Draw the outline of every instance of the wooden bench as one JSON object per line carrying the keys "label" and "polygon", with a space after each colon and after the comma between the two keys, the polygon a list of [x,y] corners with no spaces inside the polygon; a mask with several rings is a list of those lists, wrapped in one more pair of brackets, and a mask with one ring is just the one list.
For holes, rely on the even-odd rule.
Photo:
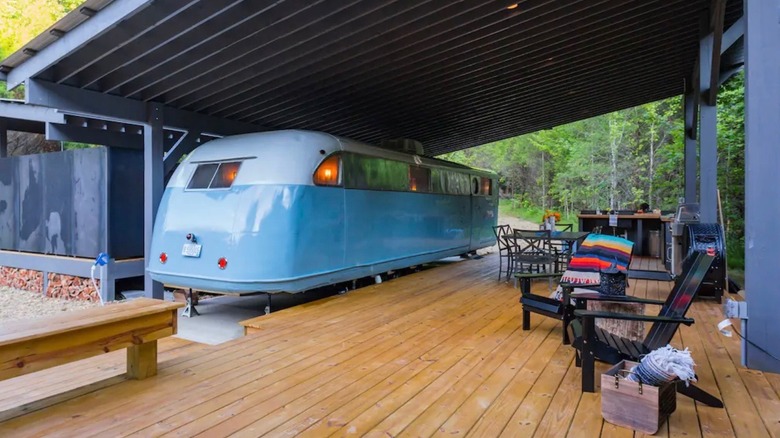
{"label": "wooden bench", "polygon": [[79,311],[75,311],[53,317],[17,322],[11,322],[0,326],[0,380],[7,379],[121,349],[127,348],[127,374],[130,379],[143,379],[157,374],[157,339],[177,334],[177,311],[183,304],[143,298],[127,302]]}

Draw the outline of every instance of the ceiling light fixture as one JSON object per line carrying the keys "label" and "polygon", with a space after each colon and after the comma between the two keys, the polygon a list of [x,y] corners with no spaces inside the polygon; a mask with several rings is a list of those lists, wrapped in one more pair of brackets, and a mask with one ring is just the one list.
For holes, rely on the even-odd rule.
{"label": "ceiling light fixture", "polygon": [[506,7],[507,10],[513,10],[517,8],[518,8],[519,4],[517,2]]}

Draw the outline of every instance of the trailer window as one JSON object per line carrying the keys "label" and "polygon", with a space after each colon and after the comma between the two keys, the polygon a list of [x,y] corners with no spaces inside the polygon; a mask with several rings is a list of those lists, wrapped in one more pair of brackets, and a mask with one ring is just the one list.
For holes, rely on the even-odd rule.
{"label": "trailer window", "polygon": [[227,188],[231,187],[237,175],[240,166],[240,162],[226,162],[220,164],[215,176],[210,185],[209,188]]}
{"label": "trailer window", "polygon": [[492,181],[490,178],[482,177],[481,180],[482,183],[482,187],[481,194],[485,196],[491,196],[492,194]]}
{"label": "trailer window", "polygon": [[432,180],[432,188],[433,192],[454,195],[470,195],[470,185],[469,176],[461,173],[440,169],[433,169],[431,178]]}
{"label": "trailer window", "polygon": [[411,191],[422,192],[430,192],[431,190],[430,186],[431,174],[430,169],[422,167],[410,166],[409,169],[409,188]]}
{"label": "trailer window", "polygon": [[199,164],[188,184],[187,189],[211,189],[230,188],[236,177],[240,167],[240,160],[234,162],[212,163],[207,163]]}
{"label": "trailer window", "polygon": [[187,187],[189,189],[204,189],[208,188],[219,165],[216,163],[209,163],[207,164],[199,164],[196,169]]}
{"label": "trailer window", "polygon": [[404,191],[409,190],[409,165],[398,161],[381,158],[364,156],[356,154],[345,153],[342,158],[344,188],[350,189]]}

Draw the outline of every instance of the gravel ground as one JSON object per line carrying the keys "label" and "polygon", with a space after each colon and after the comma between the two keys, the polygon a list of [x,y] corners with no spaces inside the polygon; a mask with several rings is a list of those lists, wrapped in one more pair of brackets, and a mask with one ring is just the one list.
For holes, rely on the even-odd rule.
{"label": "gravel ground", "polygon": [[39,293],[31,292],[4,287],[0,287],[0,325],[16,320],[31,319],[47,316],[57,315],[67,311],[82,309],[98,306],[100,303],[95,303],[83,301],[66,301],[53,298],[44,297]]}
{"label": "gravel ground", "polygon": [[[4,287],[0,287],[0,325],[11,321],[56,315],[68,311],[98,306],[100,304],[84,301],[68,301],[45,297],[38,293],[31,292]],[[499,216],[498,224],[509,224],[512,228],[531,229],[539,228],[537,224],[508,216]],[[488,254],[497,251],[497,246],[480,250],[480,254]]]}

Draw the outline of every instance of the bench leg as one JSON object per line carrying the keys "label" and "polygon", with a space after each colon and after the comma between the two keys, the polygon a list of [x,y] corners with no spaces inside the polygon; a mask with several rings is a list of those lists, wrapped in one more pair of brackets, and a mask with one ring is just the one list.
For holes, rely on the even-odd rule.
{"label": "bench leg", "polygon": [[131,379],[140,380],[157,375],[157,340],[148,342],[138,345],[134,345],[127,348],[127,376]]}

